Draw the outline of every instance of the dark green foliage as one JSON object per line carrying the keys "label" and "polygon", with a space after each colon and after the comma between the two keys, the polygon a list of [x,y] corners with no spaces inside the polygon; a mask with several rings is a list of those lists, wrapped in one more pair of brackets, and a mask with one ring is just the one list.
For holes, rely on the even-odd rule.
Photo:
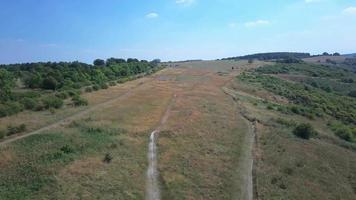
{"label": "dark green foliage", "polygon": [[226,60],[245,59],[251,59],[266,60],[270,60],[294,58],[300,59],[310,57],[310,54],[308,53],[303,53],[285,52],[274,52],[272,53],[262,53],[249,55],[238,57],[232,57],[223,59],[221,60]]}
{"label": "dark green foliage", "polygon": [[349,142],[356,142],[356,127],[352,127],[352,125],[347,125],[340,123],[336,122],[332,122],[334,123],[329,124],[330,128],[333,130],[334,134],[340,138]]}
{"label": "dark green foliage", "polygon": [[64,91],[61,92],[57,93],[56,92],[55,96],[62,99],[66,99],[70,96],[69,93],[70,92]]}
{"label": "dark green foliage", "polygon": [[88,93],[93,92],[93,88],[91,87],[86,87],[85,89],[85,93],[86,92]]}
{"label": "dark green foliage", "polygon": [[23,104],[24,108],[28,110],[35,110],[38,104],[36,99],[27,97],[23,98],[21,101],[20,99],[21,104]]}
{"label": "dark green foliage", "polygon": [[116,84],[116,82],[112,81],[110,82],[109,83],[110,86],[115,86]]}
{"label": "dark green foliage", "polygon": [[59,149],[65,154],[67,154],[74,153],[75,152],[73,148],[68,145],[65,145]]}
{"label": "dark green foliage", "polygon": [[48,109],[53,108],[58,109],[62,107],[64,103],[62,99],[55,96],[48,96],[42,99],[42,100],[44,107],[44,108]]}
{"label": "dark green foliage", "polygon": [[94,91],[96,91],[100,89],[100,86],[98,85],[94,85],[93,88]]}
{"label": "dark green foliage", "polygon": [[45,78],[42,83],[42,88],[45,89],[52,90],[56,90],[59,85],[59,84],[56,79],[55,79],[52,77],[47,77],[49,78]]}
{"label": "dark green foliage", "polygon": [[356,90],[352,91],[350,91],[348,95],[351,97],[352,97],[356,98]]}
{"label": "dark green foliage", "polygon": [[309,124],[302,123],[302,124],[297,125],[293,131],[293,134],[303,139],[307,139],[307,140],[311,138],[311,137],[315,137],[317,134],[317,133],[311,125]]}
{"label": "dark green foliage", "polygon": [[13,75],[11,73],[4,69],[0,69],[0,102],[2,101],[6,101],[10,99],[12,95],[11,89],[13,88],[15,84]]}
{"label": "dark green foliage", "polygon": [[101,89],[108,89],[109,88],[107,84],[106,83],[102,83],[100,86]]}
{"label": "dark green foliage", "polygon": [[104,66],[105,65],[105,61],[101,59],[98,59],[94,60],[93,64],[96,66]]}
{"label": "dark green foliage", "polygon": [[24,107],[23,105],[18,102],[6,102],[2,104],[0,104],[0,117],[3,117],[12,115],[20,112],[23,111]]}
{"label": "dark green foliage", "polygon": [[[306,116],[311,117],[314,115],[321,116],[324,114],[330,115],[334,117],[347,123],[356,123],[356,101],[354,98],[343,96],[337,95],[333,93],[329,93],[323,90],[312,88],[306,91],[303,84],[287,81],[274,77],[268,75],[264,75],[260,73],[246,73],[239,76],[240,80],[246,81],[260,85],[264,88],[278,95],[283,96],[289,99],[294,105],[290,107],[291,111],[296,114],[300,114]],[[264,71],[267,69],[257,69],[258,72]]]}
{"label": "dark green foliage", "polygon": [[[52,97],[54,96],[62,100],[80,95],[81,89],[85,87],[88,93],[92,90],[107,89],[109,83],[112,87],[117,80],[127,81],[141,74],[146,74],[151,73],[159,69],[158,62],[149,62],[132,58],[127,60],[122,59],[110,58],[107,63],[100,59],[95,61],[95,66],[77,62],[39,63],[31,63],[8,65],[0,65],[0,117],[8,116],[22,111],[24,108],[30,110],[40,110],[54,108],[58,108],[62,106],[64,102]],[[16,79],[20,79],[26,85],[27,89],[14,92],[15,82]],[[28,92],[28,89],[40,89],[58,91],[53,95],[47,95],[51,91],[35,90]],[[84,102],[78,102],[81,104]]]}
{"label": "dark green foliage", "polygon": [[86,106],[88,105],[88,101],[80,96],[78,95],[79,96],[74,96],[72,99],[73,105],[76,106]]}
{"label": "dark green foliage", "polygon": [[18,126],[9,125],[7,128],[7,135],[9,136],[15,134],[21,133],[26,131],[26,125],[24,124],[22,124]]}
{"label": "dark green foliage", "polygon": [[105,154],[103,161],[103,162],[108,163],[110,163],[111,162],[113,158],[110,153],[106,153],[108,154]]}
{"label": "dark green foliage", "polygon": [[6,136],[6,132],[4,130],[0,130],[0,139],[2,139]]}
{"label": "dark green foliage", "polygon": [[68,93],[69,96],[72,97],[77,96],[81,94],[81,91],[79,90],[69,90]]}

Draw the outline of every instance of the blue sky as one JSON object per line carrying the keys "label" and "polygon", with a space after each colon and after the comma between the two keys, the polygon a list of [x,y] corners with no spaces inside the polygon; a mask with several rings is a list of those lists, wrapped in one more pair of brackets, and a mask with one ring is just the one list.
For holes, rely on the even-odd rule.
{"label": "blue sky", "polygon": [[28,62],[37,61],[70,61],[77,60],[90,63],[94,58],[123,57],[136,57],[140,59],[149,59],[160,58],[164,60],[201,59],[212,59],[260,52],[283,51],[295,51],[317,53],[321,53],[325,51],[347,53],[356,52],[356,0],[178,0],[15,0],[0,0],[0,63]]}

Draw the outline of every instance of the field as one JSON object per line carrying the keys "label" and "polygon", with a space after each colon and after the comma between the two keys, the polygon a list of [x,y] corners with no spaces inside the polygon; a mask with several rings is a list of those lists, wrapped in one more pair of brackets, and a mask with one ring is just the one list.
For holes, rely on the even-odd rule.
{"label": "field", "polygon": [[[249,195],[244,183],[247,179],[240,169],[241,163],[251,158],[244,158],[244,148],[249,126],[238,113],[238,108],[233,100],[223,92],[222,87],[244,68],[258,66],[236,62],[234,71],[225,62],[214,68],[215,64],[205,69],[202,65],[190,67],[167,68],[150,76],[95,92],[82,94],[82,97],[88,100],[89,106],[76,108],[67,106],[54,113],[48,111],[38,112],[27,111],[1,119],[1,126],[5,127],[15,122],[19,124],[23,123],[28,126],[28,132],[12,136],[10,143],[8,137],[1,146],[0,163],[0,191],[3,199],[144,199],[145,195],[147,160],[146,156],[149,135],[161,122],[168,105],[172,104],[168,118],[162,126],[158,141],[158,158],[159,182],[163,199],[217,199],[244,198]],[[18,139],[21,134],[25,136],[42,127],[49,127],[31,136]],[[175,101],[171,102],[175,95]]]}
{"label": "field", "polygon": [[[347,72],[343,78],[337,69],[317,66],[310,68],[304,64],[283,66],[257,61],[250,63],[243,60],[237,61],[200,61],[169,63],[168,67],[151,75],[101,90],[80,95],[89,102],[89,106],[79,107],[65,106],[53,113],[46,111],[35,112],[27,111],[0,119],[0,129],[13,125],[25,124],[28,128],[26,132],[3,139],[0,143],[0,199],[146,199],[146,172],[148,165],[147,155],[149,138],[152,131],[159,129],[157,141],[158,155],[158,183],[162,199],[339,199],[355,199],[356,187],[356,146],[352,141],[348,141],[336,134],[331,122],[342,123],[344,128],[353,129],[352,98],[346,96],[353,87],[338,90],[337,84],[345,84],[341,80],[355,78]],[[310,123],[319,134],[308,140],[296,137],[293,133],[294,128],[300,123]],[[332,79],[335,83],[332,91],[326,91],[318,81],[319,87],[310,86],[306,90],[303,84],[309,84],[308,79],[315,81]],[[326,108],[335,108],[339,112],[334,115],[326,109],[319,113],[319,101],[312,98],[328,100]],[[294,94],[305,95],[313,99],[314,104],[302,104],[294,99]],[[324,76],[327,71],[332,78],[309,76],[314,73]],[[334,103],[346,98],[350,101],[350,105]],[[308,96],[312,90],[314,96]]]}

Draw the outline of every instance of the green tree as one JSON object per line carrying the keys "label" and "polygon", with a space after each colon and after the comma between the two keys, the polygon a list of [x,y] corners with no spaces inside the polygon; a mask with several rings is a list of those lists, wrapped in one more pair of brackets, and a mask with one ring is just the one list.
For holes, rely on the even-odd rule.
{"label": "green tree", "polygon": [[52,77],[47,77],[49,78],[44,79],[42,84],[42,88],[45,89],[52,90],[56,90],[57,86],[58,88],[58,84],[57,80]]}
{"label": "green tree", "polygon": [[105,61],[101,59],[98,59],[94,60],[93,64],[96,66],[104,66],[105,65]]}
{"label": "green tree", "polygon": [[0,69],[0,101],[6,101],[10,99],[12,94],[12,88],[14,87],[15,83],[13,75],[11,73],[4,69]]}

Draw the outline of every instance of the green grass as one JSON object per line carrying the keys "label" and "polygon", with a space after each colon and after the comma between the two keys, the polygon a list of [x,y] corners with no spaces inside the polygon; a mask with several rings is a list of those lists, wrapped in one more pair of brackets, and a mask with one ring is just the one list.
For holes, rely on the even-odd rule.
{"label": "green grass", "polygon": [[[303,68],[293,69],[293,67],[299,67],[294,64],[282,67],[277,65],[247,72],[239,76],[233,86],[238,91],[242,87],[244,92],[250,94],[243,97],[238,96],[239,103],[245,107],[247,114],[258,120],[255,160],[255,185],[257,189],[258,199],[288,199],[292,200],[305,199],[355,199],[356,193],[356,183],[355,179],[356,169],[356,147],[352,140],[348,140],[348,134],[353,135],[355,114],[355,100],[333,91],[329,92],[301,82],[299,80],[279,75],[289,75],[293,73],[312,78],[310,71],[320,71],[319,67],[327,71],[323,74],[331,74],[331,78],[325,75],[323,79],[333,79],[339,75],[334,73],[333,69],[328,70],[322,66],[318,66],[313,70],[313,66],[306,72]],[[295,136],[294,131],[298,124],[309,123],[319,134],[307,140]],[[289,101],[282,103],[277,100],[283,97]],[[236,94],[243,94],[236,90]],[[306,115],[312,112],[312,116]],[[252,99],[253,95],[258,96]],[[258,100],[260,98],[267,100]]]}
{"label": "green grass", "polygon": [[[251,72],[244,73],[238,77],[239,80],[254,87],[261,88],[280,96],[287,98],[293,104],[285,105],[277,105],[277,110],[278,110],[284,113],[297,114],[313,119],[316,117],[323,118],[326,116],[330,116],[334,118],[334,120],[341,122],[350,130],[350,139],[346,139],[351,142],[355,141],[356,135],[354,130],[356,122],[356,98],[348,97],[334,92],[326,91],[322,89],[301,83],[297,81],[285,80],[268,74],[273,73],[291,73],[297,71],[298,73],[313,74],[309,71],[317,72],[326,76],[336,77],[341,76],[337,73],[341,70],[326,72],[319,69],[319,68],[323,69],[327,67],[316,67],[314,70],[312,65],[308,66],[312,69],[304,69],[304,64],[295,70],[295,63],[290,66],[279,65],[263,67]],[[340,136],[337,131],[333,131],[339,136]],[[342,140],[346,137],[341,136]]]}
{"label": "green grass", "polygon": [[[144,160],[144,150],[143,146],[139,151],[133,149],[127,139],[127,131],[113,127],[93,126],[89,120],[72,123],[70,127],[61,131],[54,132],[52,131],[44,134],[31,136],[6,147],[2,147],[1,151],[10,152],[14,155],[13,160],[2,168],[0,175],[0,187],[1,199],[40,199],[48,197],[59,199],[67,199],[75,196],[79,197],[83,191],[88,191],[88,186],[91,190],[99,192],[87,199],[108,198],[119,189],[127,188],[127,192],[120,193],[119,197],[125,199],[134,197],[138,199],[142,199],[143,195],[141,188],[130,185],[130,181],[125,182],[121,180],[118,182],[117,177],[119,176],[128,178],[130,170],[124,167],[119,173],[109,173],[109,171],[113,171],[113,166],[120,167],[120,159],[127,159],[131,158],[133,163],[137,159],[141,159],[141,166],[133,165],[132,170],[139,170],[143,171],[145,167],[142,161]],[[101,161],[94,167],[108,172],[108,177],[104,177],[96,183],[94,183],[96,174],[86,174],[75,177],[66,177],[61,171],[74,163],[92,157],[97,158]],[[66,180],[77,179],[87,179],[86,183],[93,182],[87,186],[81,184],[85,182],[66,182]],[[108,164],[103,161],[107,153],[112,154],[113,162]]]}

